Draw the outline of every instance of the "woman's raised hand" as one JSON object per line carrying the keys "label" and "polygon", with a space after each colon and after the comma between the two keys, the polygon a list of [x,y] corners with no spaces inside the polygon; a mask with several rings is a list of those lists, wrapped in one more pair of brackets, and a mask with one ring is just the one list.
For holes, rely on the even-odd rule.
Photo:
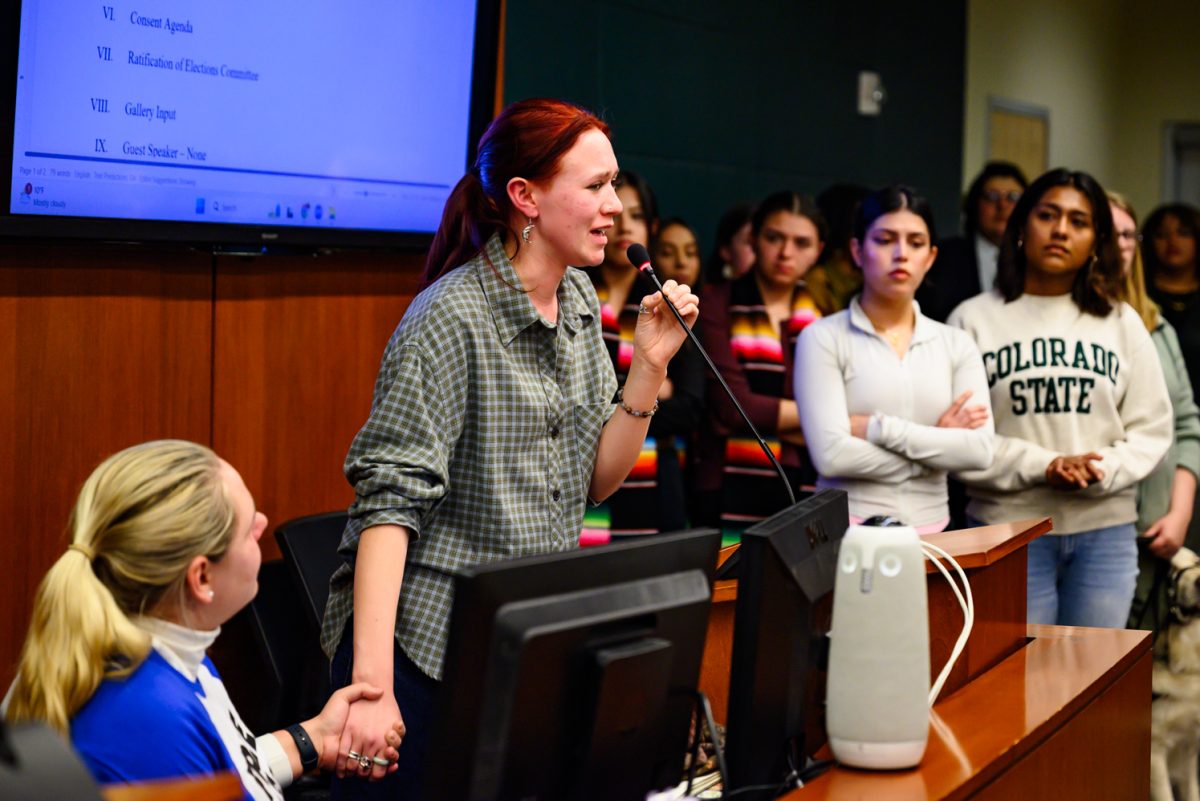
{"label": "woman's raised hand", "polygon": [[[663,291],[642,298],[634,340],[635,352],[649,362],[651,366],[664,370],[687,336],[663,300]],[[663,286],[663,290],[690,328],[698,317],[699,300],[687,285],[679,284],[669,279]]]}

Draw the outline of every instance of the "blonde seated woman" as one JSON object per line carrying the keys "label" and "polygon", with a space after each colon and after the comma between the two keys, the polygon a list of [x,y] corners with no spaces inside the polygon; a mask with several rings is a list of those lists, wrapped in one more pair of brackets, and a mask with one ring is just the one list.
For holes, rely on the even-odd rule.
{"label": "blonde seated woman", "polygon": [[[282,799],[282,787],[314,767],[369,775],[375,761],[337,752],[350,704],[361,698],[378,698],[383,690],[359,682],[335,692],[317,718],[256,738],[243,724],[206,652],[226,622],[255,596],[261,556],[259,540],[267,524],[237,471],[204,446],[182,441],[155,441],[129,448],[106,459],[84,483],[70,520],[71,543],[42,581],[6,714],[10,721],[43,721],[67,736],[99,783],[130,782],[236,771],[249,799]],[[393,771],[404,727],[398,720],[387,736],[389,749],[383,755]]]}

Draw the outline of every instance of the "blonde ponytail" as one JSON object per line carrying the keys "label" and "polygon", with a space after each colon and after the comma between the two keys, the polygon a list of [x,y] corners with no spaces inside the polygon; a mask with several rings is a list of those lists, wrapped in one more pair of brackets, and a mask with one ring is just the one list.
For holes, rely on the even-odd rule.
{"label": "blonde ponytail", "polygon": [[84,483],[70,520],[71,543],[40,584],[7,715],[10,720],[40,720],[67,735],[71,718],[91,697],[104,678],[124,676],[137,668],[149,653],[150,638],[132,622],[131,616],[155,613],[162,605],[182,602],[187,567],[196,556],[204,555],[218,562],[229,546],[234,528],[234,510],[220,476],[221,460],[209,449],[190,442],[168,440],[145,443],[122,451],[105,460]]}

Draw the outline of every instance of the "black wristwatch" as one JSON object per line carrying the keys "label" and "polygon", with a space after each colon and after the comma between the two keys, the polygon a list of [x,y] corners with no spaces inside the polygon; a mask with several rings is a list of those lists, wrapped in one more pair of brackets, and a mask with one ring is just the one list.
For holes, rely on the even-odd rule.
{"label": "black wristwatch", "polygon": [[310,737],[300,724],[294,724],[286,728],[287,733],[292,737],[298,749],[303,773],[307,773],[317,768],[319,760],[319,755]]}

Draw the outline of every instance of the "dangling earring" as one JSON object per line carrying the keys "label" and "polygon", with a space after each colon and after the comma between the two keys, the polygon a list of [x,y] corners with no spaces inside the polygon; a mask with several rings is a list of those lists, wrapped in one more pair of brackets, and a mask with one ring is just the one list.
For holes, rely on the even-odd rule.
{"label": "dangling earring", "polygon": [[531,234],[536,225],[531,218],[527,218],[528,224],[522,229],[521,236],[525,244],[531,244]]}
{"label": "dangling earring", "polygon": [[1022,238],[1019,237],[1016,244],[1017,244],[1017,248],[1019,249],[1023,248],[1024,243]]}

